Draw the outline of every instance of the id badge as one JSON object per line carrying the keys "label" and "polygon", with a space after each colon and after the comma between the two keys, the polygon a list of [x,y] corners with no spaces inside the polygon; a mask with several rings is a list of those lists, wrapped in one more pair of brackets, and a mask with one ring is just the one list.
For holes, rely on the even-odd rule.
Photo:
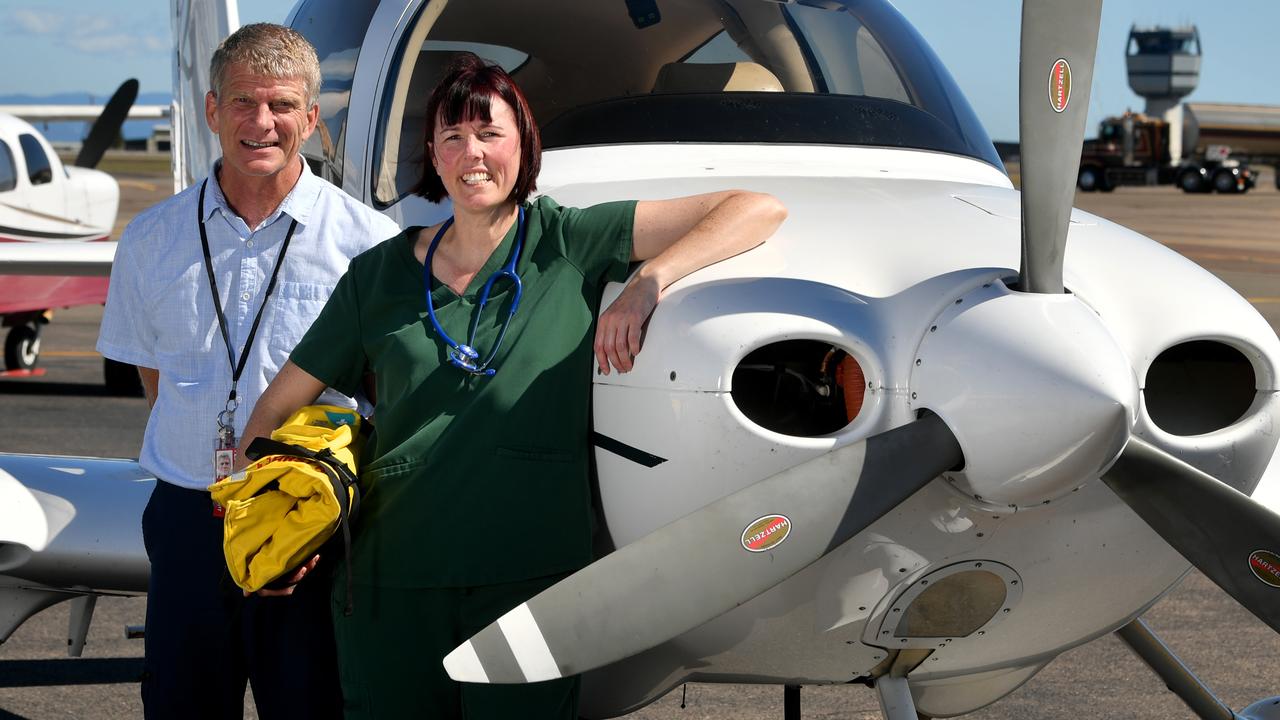
{"label": "id badge", "polygon": [[[214,443],[213,461],[214,479],[215,483],[224,480],[232,474],[236,451],[236,441],[234,433],[230,427],[222,427],[219,431]],[[224,508],[215,502],[213,508],[213,516],[222,517],[224,513]]]}

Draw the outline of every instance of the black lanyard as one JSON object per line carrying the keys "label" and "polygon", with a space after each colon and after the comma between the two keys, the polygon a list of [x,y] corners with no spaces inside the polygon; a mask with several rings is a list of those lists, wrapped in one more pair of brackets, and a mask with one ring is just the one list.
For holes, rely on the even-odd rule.
{"label": "black lanyard", "polygon": [[198,204],[198,216],[204,263],[213,299],[213,303],[232,372],[232,384],[224,411],[219,414],[219,424],[230,427],[237,405],[237,383],[243,371],[266,305],[273,291],[289,245],[298,224],[297,220],[293,219],[282,244],[264,296],[253,322],[238,362],[236,361],[217,287],[205,225],[203,209],[207,179],[202,183]]}

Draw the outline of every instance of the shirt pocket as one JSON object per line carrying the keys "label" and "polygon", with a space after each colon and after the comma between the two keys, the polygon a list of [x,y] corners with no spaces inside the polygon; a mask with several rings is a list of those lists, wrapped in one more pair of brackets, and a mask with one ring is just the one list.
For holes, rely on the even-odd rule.
{"label": "shirt pocket", "polygon": [[265,338],[271,364],[278,368],[282,366],[322,310],[334,288],[329,284],[278,281],[269,301],[271,305],[269,328],[260,328],[260,332],[267,331]]}

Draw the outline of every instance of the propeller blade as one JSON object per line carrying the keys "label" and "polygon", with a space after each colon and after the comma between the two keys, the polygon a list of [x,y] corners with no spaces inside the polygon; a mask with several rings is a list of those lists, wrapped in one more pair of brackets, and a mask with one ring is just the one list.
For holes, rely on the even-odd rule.
{"label": "propeller blade", "polygon": [[139,82],[135,79],[127,79],[117,90],[105,106],[102,112],[94,123],[73,164],[78,167],[91,168],[96,167],[106,151],[116,139],[138,94]]}
{"label": "propeller blade", "polygon": [[1161,537],[1234,599],[1280,633],[1280,515],[1216,479],[1138,438],[1133,438],[1116,462],[1101,479]]}
{"label": "propeller blade", "polygon": [[1062,293],[1065,243],[1076,184],[1094,66],[1102,0],[1023,0],[1020,60],[1020,130],[1022,229],[1020,288],[1025,292]]}
{"label": "propeller blade", "polygon": [[790,468],[710,504],[601,559],[518,606],[450,653],[443,662],[451,677],[466,682],[513,683],[541,681],[585,672],[652,648],[742,604],[803,569],[880,518],[941,473],[961,462],[963,456],[955,437],[939,418],[932,415]]}

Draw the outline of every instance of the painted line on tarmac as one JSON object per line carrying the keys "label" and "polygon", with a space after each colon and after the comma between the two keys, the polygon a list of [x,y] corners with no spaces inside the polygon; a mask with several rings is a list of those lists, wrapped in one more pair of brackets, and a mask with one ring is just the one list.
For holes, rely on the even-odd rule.
{"label": "painted line on tarmac", "polygon": [[64,351],[46,351],[41,351],[40,355],[44,357],[101,357],[100,353],[93,351],[76,351],[72,350]]}
{"label": "painted line on tarmac", "polygon": [[1253,304],[1273,304],[1280,303],[1280,297],[1250,297],[1246,299]]}
{"label": "painted line on tarmac", "polygon": [[150,192],[158,189],[158,185],[154,183],[136,180],[121,179],[117,181],[119,185],[139,189]]}

